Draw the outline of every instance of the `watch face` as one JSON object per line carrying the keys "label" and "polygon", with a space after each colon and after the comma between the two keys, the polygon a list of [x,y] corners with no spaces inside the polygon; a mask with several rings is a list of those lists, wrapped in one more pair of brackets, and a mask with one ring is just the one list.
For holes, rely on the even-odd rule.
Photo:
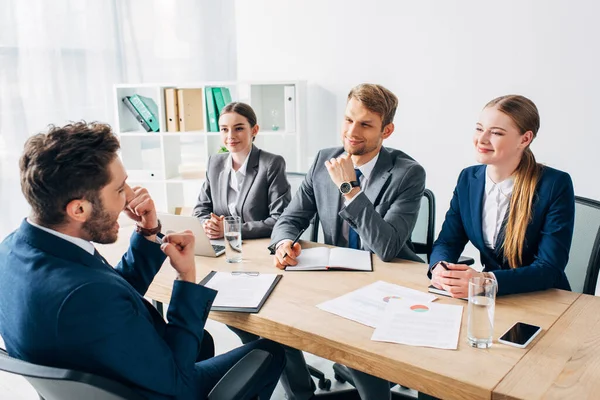
{"label": "watch face", "polygon": [[348,182],[343,182],[340,186],[340,191],[342,194],[346,194],[350,192],[352,189],[352,187],[350,183]]}

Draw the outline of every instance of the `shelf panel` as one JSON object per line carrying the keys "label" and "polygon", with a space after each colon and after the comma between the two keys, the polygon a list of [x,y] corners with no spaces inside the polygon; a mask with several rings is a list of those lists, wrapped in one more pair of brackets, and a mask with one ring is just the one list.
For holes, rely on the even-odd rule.
{"label": "shelf panel", "polygon": [[204,131],[197,131],[175,132],[156,132],[134,131],[129,131],[123,132],[118,133],[118,136],[125,137],[158,137],[163,136],[167,137],[172,136],[170,137],[179,136],[201,136],[207,133]]}

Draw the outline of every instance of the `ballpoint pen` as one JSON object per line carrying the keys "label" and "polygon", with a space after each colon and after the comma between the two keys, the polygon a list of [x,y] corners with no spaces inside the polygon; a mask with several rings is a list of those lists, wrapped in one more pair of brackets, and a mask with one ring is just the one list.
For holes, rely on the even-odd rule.
{"label": "ballpoint pen", "polygon": [[[292,250],[293,248],[293,247],[298,241],[301,235],[305,232],[306,228],[303,228],[298,234],[294,240],[291,245]],[[284,258],[288,256],[287,252],[283,257]]]}

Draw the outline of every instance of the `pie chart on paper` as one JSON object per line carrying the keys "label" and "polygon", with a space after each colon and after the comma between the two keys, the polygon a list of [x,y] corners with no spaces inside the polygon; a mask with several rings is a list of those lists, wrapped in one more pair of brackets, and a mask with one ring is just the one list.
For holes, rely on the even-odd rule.
{"label": "pie chart on paper", "polygon": [[429,309],[427,306],[420,304],[415,304],[417,305],[412,305],[410,308],[411,310],[416,312],[423,313],[429,311]]}
{"label": "pie chart on paper", "polygon": [[389,300],[392,299],[402,299],[402,297],[398,296],[387,296],[383,298],[383,300],[385,303],[389,303]]}

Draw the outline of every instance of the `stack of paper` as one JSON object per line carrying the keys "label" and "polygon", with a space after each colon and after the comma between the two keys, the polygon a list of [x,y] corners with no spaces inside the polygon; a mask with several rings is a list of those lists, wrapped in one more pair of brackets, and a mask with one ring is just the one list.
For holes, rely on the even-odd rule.
{"label": "stack of paper", "polygon": [[316,305],[320,309],[377,329],[372,337],[372,340],[448,349],[456,349],[460,330],[463,306],[432,304],[437,297],[430,294],[381,281],[369,285],[332,300]]}
{"label": "stack of paper", "polygon": [[394,300],[390,301],[386,308],[385,313],[371,339],[375,341],[391,342],[415,346],[421,346],[448,349],[457,349],[458,340],[460,331],[463,307],[455,305],[435,304],[426,304],[409,300]]}

